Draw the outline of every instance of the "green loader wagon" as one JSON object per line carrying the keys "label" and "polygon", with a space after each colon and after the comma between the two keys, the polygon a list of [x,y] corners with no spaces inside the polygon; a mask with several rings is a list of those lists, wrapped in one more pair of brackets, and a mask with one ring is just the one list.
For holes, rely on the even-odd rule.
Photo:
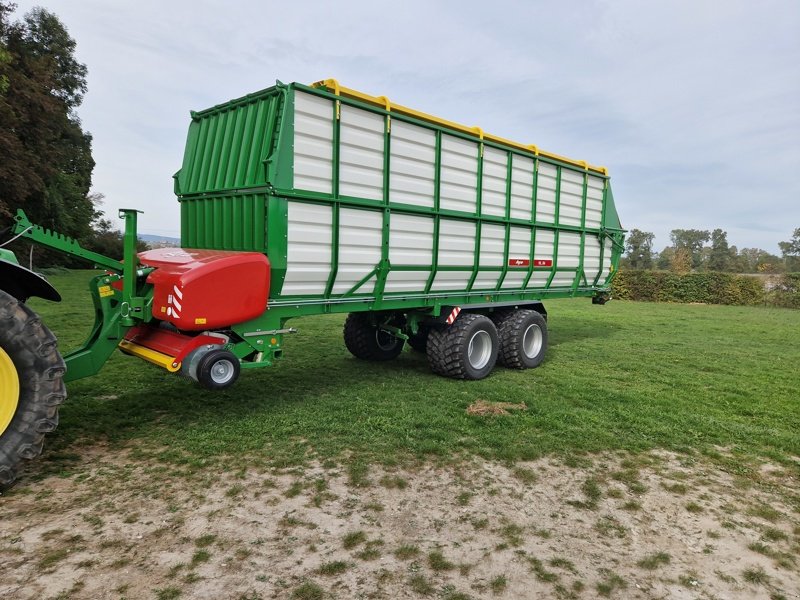
{"label": "green loader wagon", "polygon": [[284,336],[297,332],[288,321],[297,316],[345,312],[344,345],[359,359],[379,361],[395,359],[406,344],[427,356],[433,372],[458,379],[482,379],[499,363],[519,370],[540,365],[547,346],[545,298],[588,296],[597,305],[606,302],[623,246],[624,232],[617,216],[607,170],[486,133],[480,128],[460,125],[324,80],[311,85],[281,84],[192,114],[183,162],[173,181],[181,212],[181,247],[135,252],[137,211],[125,209],[125,252],[122,262],[85,250],[75,241],[33,224],[18,210],[12,234],[82,258],[105,270],[90,283],[97,321],[85,344],[62,357],[52,334],[24,302],[33,295],[58,302],[59,294],[42,277],[19,265],[11,252],[0,251],[0,486],[13,482],[19,462],[40,454],[44,435],[58,425],[58,407],[66,397],[64,383],[97,373],[116,349],[195,380],[210,390],[231,386],[244,369],[271,365],[282,356]]}

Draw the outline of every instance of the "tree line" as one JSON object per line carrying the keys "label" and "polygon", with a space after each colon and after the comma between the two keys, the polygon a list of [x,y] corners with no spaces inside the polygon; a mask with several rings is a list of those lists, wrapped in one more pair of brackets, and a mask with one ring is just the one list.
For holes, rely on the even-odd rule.
{"label": "tree line", "polygon": [[654,233],[633,228],[627,235],[625,246],[626,251],[621,261],[622,267],[634,270],[667,270],[677,273],[700,272],[704,271],[738,273],[777,273],[800,272],[800,228],[795,229],[789,240],[780,242],[781,257],[759,248],[739,248],[729,245],[726,232],[719,228],[712,231],[695,229],[673,229],[670,234],[671,245],[659,252],[653,251]]}
{"label": "tree line", "polygon": [[[91,134],[83,129],[77,110],[87,90],[87,67],[75,59],[76,43],[56,15],[41,8],[34,8],[20,20],[11,20],[17,5],[0,0],[0,157],[0,243],[7,238],[7,232],[17,208],[23,209],[32,221],[76,239],[85,247],[115,257],[121,256],[121,235],[104,216],[99,207],[103,195],[90,193],[94,165]],[[37,265],[69,262],[69,257],[37,249]],[[27,255],[28,245],[17,241],[13,248],[18,254]]]}

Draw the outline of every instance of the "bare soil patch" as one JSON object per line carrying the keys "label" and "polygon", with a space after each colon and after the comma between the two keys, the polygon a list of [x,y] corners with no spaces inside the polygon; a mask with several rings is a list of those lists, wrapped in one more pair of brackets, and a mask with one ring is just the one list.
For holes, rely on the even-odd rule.
{"label": "bare soil patch", "polygon": [[187,474],[170,465],[134,460],[126,453],[107,449],[63,475],[24,480],[0,500],[0,597],[7,599],[76,598],[598,598],[800,598],[800,486],[796,470],[769,463],[746,480],[708,460],[662,452],[633,456],[601,455],[565,461],[546,459],[509,466],[477,459],[448,466],[424,465],[394,469],[374,467],[354,480],[346,465],[317,464],[278,470],[255,457],[246,470]]}

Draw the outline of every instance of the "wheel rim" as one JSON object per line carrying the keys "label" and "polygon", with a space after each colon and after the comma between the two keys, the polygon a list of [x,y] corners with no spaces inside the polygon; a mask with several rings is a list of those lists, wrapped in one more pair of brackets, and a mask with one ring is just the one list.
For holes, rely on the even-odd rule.
{"label": "wheel rim", "polygon": [[7,353],[0,347],[0,435],[5,432],[17,410],[19,398],[19,379],[18,374],[13,362]]}
{"label": "wheel rim", "polygon": [[533,358],[540,353],[543,343],[543,337],[541,329],[538,325],[532,324],[525,331],[523,338],[523,351],[527,358]]}
{"label": "wheel rim", "polygon": [[376,341],[377,345],[380,349],[385,351],[392,350],[395,346],[398,339],[392,335],[382,330],[378,329],[376,332]]}
{"label": "wheel rim", "polygon": [[491,337],[487,331],[482,330],[475,333],[471,338],[468,345],[468,360],[472,368],[479,370],[482,369],[489,363],[492,352],[492,341]]}
{"label": "wheel rim", "polygon": [[230,360],[222,359],[215,362],[210,369],[210,376],[214,383],[219,384],[224,384],[229,382],[234,377],[235,371],[233,363]]}

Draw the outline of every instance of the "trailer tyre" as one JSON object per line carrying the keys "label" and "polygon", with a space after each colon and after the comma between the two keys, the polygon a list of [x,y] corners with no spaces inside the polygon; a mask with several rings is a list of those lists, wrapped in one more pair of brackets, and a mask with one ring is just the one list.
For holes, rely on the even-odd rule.
{"label": "trailer tyre", "polygon": [[543,360],[547,346],[548,336],[546,322],[543,316],[535,310],[523,309],[504,314],[496,321],[500,342],[498,361],[507,368],[524,369],[537,367]]}
{"label": "trailer tyre", "polygon": [[203,356],[200,360],[197,367],[197,381],[204,387],[211,390],[219,390],[227,388],[233,385],[239,377],[241,367],[239,359],[232,353],[226,350],[212,350]]}
{"label": "trailer tyre", "polygon": [[24,460],[33,459],[41,453],[45,434],[54,430],[58,424],[58,409],[67,396],[62,377],[66,370],[65,364],[58,351],[56,338],[42,323],[38,316],[25,305],[0,289],[0,488],[10,485],[16,477],[19,464]]}
{"label": "trailer tyre", "polygon": [[427,355],[431,368],[435,373],[452,378],[475,380],[485,378],[494,368],[498,352],[498,332],[492,320],[483,315],[462,312],[453,324],[445,328],[431,330],[427,346]]}
{"label": "trailer tyre", "polygon": [[410,335],[407,341],[408,344],[414,351],[425,354],[427,351],[427,343],[430,332],[430,328],[426,326],[420,326],[417,333],[418,334]]}
{"label": "trailer tyre", "polygon": [[367,313],[349,313],[344,325],[344,339],[346,347],[356,358],[373,361],[386,361],[394,359],[402,352],[404,341],[380,329],[377,325],[371,323]]}

